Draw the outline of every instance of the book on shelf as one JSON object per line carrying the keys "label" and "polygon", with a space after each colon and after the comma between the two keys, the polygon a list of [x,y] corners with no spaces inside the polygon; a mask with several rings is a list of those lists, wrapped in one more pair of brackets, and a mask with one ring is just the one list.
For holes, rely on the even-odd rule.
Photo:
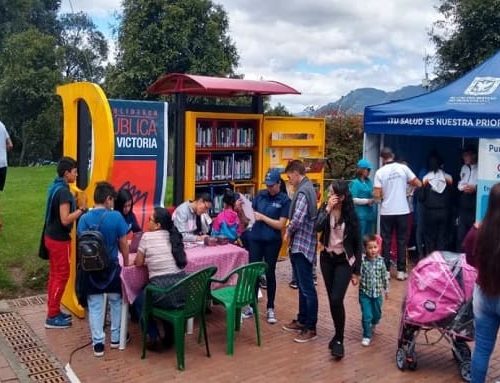
{"label": "book on shelf", "polygon": [[216,181],[223,180],[229,180],[233,178],[233,154],[228,154],[226,155],[212,156],[212,180]]}
{"label": "book on shelf", "polygon": [[253,147],[255,144],[255,132],[254,128],[250,127],[237,127],[236,130],[236,146],[239,147]]}
{"label": "book on shelf", "polygon": [[201,122],[197,124],[196,133],[196,147],[200,148],[201,147],[212,147],[213,145],[213,130],[211,124],[207,123],[201,123]]}
{"label": "book on shelf", "polygon": [[210,180],[209,169],[210,169],[209,165],[210,161],[209,156],[199,156],[201,157],[197,157],[195,165],[195,181],[208,181]]}
{"label": "book on shelf", "polygon": [[231,126],[218,126],[216,129],[216,146],[226,148],[233,147],[235,146],[234,135],[234,128]]}
{"label": "book on shelf", "polygon": [[235,155],[234,164],[233,179],[237,180],[248,179],[252,178],[253,168],[252,170],[253,159],[252,154],[246,155]]}
{"label": "book on shelf", "polygon": [[219,121],[216,125],[211,121],[198,121],[196,127],[196,148],[207,148],[211,147],[226,148],[238,147],[239,148],[253,148],[255,145],[256,128],[254,123],[250,122],[240,122],[235,124],[233,121]]}
{"label": "book on shelf", "polygon": [[213,199],[213,212],[216,214],[223,210],[223,194],[214,194]]}

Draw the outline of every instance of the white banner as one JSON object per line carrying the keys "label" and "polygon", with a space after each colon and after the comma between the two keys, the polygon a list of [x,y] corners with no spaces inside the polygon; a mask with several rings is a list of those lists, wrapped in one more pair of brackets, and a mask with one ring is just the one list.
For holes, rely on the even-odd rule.
{"label": "white banner", "polygon": [[479,139],[478,162],[478,176],[476,208],[476,220],[482,220],[485,214],[487,208],[489,192],[492,186],[500,181],[500,139]]}

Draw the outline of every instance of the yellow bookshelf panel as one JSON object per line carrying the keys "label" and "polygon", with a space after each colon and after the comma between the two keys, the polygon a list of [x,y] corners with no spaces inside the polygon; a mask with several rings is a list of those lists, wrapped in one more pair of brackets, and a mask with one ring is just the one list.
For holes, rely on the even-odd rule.
{"label": "yellow bookshelf panel", "polygon": [[[261,137],[263,142],[262,151],[262,174],[264,175],[271,168],[276,168],[284,171],[289,161],[297,159],[304,160],[305,164],[312,164],[316,160],[324,158],[325,148],[325,119],[301,118],[279,117],[264,117]],[[311,172],[307,173],[308,178],[314,183],[318,191],[319,198],[323,197],[321,194],[324,188],[324,177],[323,166],[320,172]],[[279,253],[281,258],[287,257],[287,249],[285,243]],[[294,193],[290,186],[287,183],[287,190],[290,196]],[[287,179],[286,175],[282,173],[282,179],[286,181]]]}

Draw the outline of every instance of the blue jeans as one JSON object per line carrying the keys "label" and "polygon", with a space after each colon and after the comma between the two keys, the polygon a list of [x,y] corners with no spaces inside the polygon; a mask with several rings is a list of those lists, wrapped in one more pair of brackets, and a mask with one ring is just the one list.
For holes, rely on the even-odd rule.
{"label": "blue jeans", "polygon": [[267,292],[267,308],[274,308],[274,304],[276,292],[276,265],[282,242],[281,240],[269,241],[249,240],[250,252],[249,262],[259,262],[264,260],[268,267],[266,272]]}
{"label": "blue jeans", "polygon": [[291,253],[290,256],[292,267],[297,279],[299,295],[299,311],[297,319],[300,323],[304,325],[306,329],[312,330],[316,330],[317,319],[318,315],[318,302],[317,293],[314,285],[313,276],[313,266],[302,253]]}
{"label": "blue jeans", "polygon": [[[106,310],[105,303],[104,294],[93,294],[87,296],[88,312],[89,325],[91,333],[92,341],[93,345],[100,343],[104,344],[105,340],[104,326],[105,310]],[[120,339],[121,310],[122,300],[121,294],[115,293],[107,293],[107,299],[110,305],[111,321],[111,342],[118,343]]]}
{"label": "blue jeans", "polygon": [[360,290],[359,295],[359,300],[361,308],[362,318],[363,338],[372,338],[372,326],[378,324],[380,320],[381,316],[381,311],[383,299],[382,296],[376,297],[370,297]]}
{"label": "blue jeans", "polygon": [[483,294],[479,286],[475,285],[473,299],[473,305],[475,332],[475,345],[472,356],[471,373],[471,383],[480,383],[484,382],[486,377],[490,358],[496,342],[497,334],[500,324],[500,297],[488,297]]}
{"label": "blue jeans", "polygon": [[[316,264],[313,264],[312,273],[313,271],[313,279],[316,280],[317,278],[317,268]],[[297,280],[295,271],[292,266],[292,275],[291,282],[295,282],[296,284]]]}

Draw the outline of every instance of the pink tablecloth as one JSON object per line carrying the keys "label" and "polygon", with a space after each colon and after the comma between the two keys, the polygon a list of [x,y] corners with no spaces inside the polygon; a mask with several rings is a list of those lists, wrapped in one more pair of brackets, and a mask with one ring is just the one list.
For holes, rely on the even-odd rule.
{"label": "pink tablecloth", "polygon": [[[217,266],[216,278],[222,278],[234,269],[248,263],[248,252],[244,249],[234,245],[228,244],[221,246],[205,247],[203,246],[190,248],[186,249],[187,263],[185,271],[190,273],[195,272],[210,266]],[[122,291],[127,302],[132,303],[141,292],[148,281],[148,272],[146,267],[129,266],[122,268],[121,276],[122,282]],[[131,254],[130,260],[133,261],[134,255]]]}

